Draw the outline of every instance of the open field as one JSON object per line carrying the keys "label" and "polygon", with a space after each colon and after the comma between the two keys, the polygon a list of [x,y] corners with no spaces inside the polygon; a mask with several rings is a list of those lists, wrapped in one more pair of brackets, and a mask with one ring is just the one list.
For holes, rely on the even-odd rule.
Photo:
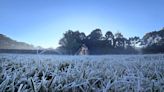
{"label": "open field", "polygon": [[0,54],[0,92],[8,92],[6,91],[13,92],[53,92],[93,92],[160,92],[164,91],[164,54],[150,55],[115,55],[93,56],[65,56],[47,55],[13,54]]}

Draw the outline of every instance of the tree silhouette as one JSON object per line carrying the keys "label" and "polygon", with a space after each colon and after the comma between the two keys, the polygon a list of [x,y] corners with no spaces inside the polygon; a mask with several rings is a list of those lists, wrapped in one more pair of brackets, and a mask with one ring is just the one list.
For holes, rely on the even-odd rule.
{"label": "tree silhouette", "polygon": [[105,39],[108,41],[106,43],[108,44],[106,45],[113,46],[114,40],[114,36],[112,32],[111,31],[107,31],[105,35]]}
{"label": "tree silhouette", "polygon": [[70,54],[74,54],[79,48],[83,43],[83,41],[84,41],[86,37],[84,33],[81,33],[78,31],[73,32],[72,30],[68,30],[65,34],[64,32],[64,36],[59,42],[59,43],[62,47],[62,48],[66,50],[66,53]]}
{"label": "tree silhouette", "polygon": [[[119,32],[117,32],[114,36],[113,33],[111,31],[107,31],[105,35],[103,37],[101,30],[102,29],[97,29],[93,30],[87,37],[83,32],[68,30],[65,34],[64,32],[63,37],[59,42],[60,46],[61,45],[58,49],[64,53],[67,54],[75,54],[80,47],[84,44],[88,47],[90,54],[129,54],[133,53],[134,54],[139,53],[137,49],[141,49],[143,53],[163,53],[164,51],[164,28],[158,31],[154,31],[146,34],[145,35],[141,40],[140,38],[136,36],[128,38],[126,38]],[[142,49],[137,47],[137,46],[141,45]]]}
{"label": "tree silhouette", "polygon": [[114,44],[115,48],[124,48],[125,46],[125,42],[126,40],[120,32],[119,32],[115,34],[115,39],[114,43],[116,44]]}
{"label": "tree silhouette", "polygon": [[87,38],[87,39],[94,40],[98,40],[102,39],[102,34],[101,29],[96,29],[94,30],[93,30]]}

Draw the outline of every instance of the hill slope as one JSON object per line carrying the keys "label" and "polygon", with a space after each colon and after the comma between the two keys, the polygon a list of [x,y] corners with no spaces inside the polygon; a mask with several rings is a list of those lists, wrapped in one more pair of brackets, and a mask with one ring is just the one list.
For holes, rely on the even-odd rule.
{"label": "hill slope", "polygon": [[0,34],[0,49],[36,49],[33,45],[29,45],[29,44],[23,42],[19,42],[12,39],[2,34]]}

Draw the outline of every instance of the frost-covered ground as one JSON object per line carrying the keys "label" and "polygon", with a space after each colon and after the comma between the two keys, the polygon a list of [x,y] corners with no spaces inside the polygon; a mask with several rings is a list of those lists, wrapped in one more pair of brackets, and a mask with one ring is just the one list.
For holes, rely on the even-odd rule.
{"label": "frost-covered ground", "polygon": [[42,92],[81,92],[164,92],[164,55],[160,54],[154,55],[117,55],[95,56],[66,56],[44,55],[30,55],[24,54],[26,55],[14,54],[0,54],[0,92],[8,92],[6,91],[13,92]]}

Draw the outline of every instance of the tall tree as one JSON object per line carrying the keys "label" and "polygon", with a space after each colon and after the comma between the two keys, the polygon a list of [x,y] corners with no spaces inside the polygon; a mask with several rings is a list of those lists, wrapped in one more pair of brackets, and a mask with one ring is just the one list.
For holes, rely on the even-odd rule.
{"label": "tall tree", "polygon": [[119,32],[118,31],[115,35],[115,38],[123,38],[123,35]]}
{"label": "tall tree", "polygon": [[101,29],[96,29],[92,31],[88,37],[88,39],[94,40],[98,40],[102,39],[102,34]]}
{"label": "tall tree", "polygon": [[147,33],[142,39],[143,44],[142,42],[142,44],[144,48],[142,48],[143,53],[164,53],[164,28],[158,31],[155,31]]}
{"label": "tall tree", "polygon": [[96,29],[94,30],[88,35],[86,40],[85,41],[86,46],[87,45],[89,49],[91,54],[100,54],[98,53],[102,52],[102,50],[104,45],[102,44],[104,44],[103,40],[104,38],[102,34],[101,29]]}
{"label": "tall tree", "polygon": [[81,33],[78,31],[73,32],[72,30],[69,30],[65,33],[64,33],[63,37],[64,36],[59,42],[59,43],[61,46],[61,48],[62,46],[64,50],[65,49],[67,53],[68,54],[72,54],[76,53],[76,52],[80,47],[83,43],[83,41],[84,41],[86,37],[84,33]]}
{"label": "tall tree", "polygon": [[106,39],[108,45],[113,46],[114,38],[114,36],[112,32],[111,31],[107,31],[105,35],[105,39]]}
{"label": "tall tree", "polygon": [[136,46],[140,41],[141,43],[141,39],[139,37],[135,36],[136,37],[131,37],[129,38],[130,46],[135,47],[136,47]]}
{"label": "tall tree", "polygon": [[115,35],[114,46],[117,48],[124,48],[126,39],[125,39],[121,33],[119,32],[118,31]]}

